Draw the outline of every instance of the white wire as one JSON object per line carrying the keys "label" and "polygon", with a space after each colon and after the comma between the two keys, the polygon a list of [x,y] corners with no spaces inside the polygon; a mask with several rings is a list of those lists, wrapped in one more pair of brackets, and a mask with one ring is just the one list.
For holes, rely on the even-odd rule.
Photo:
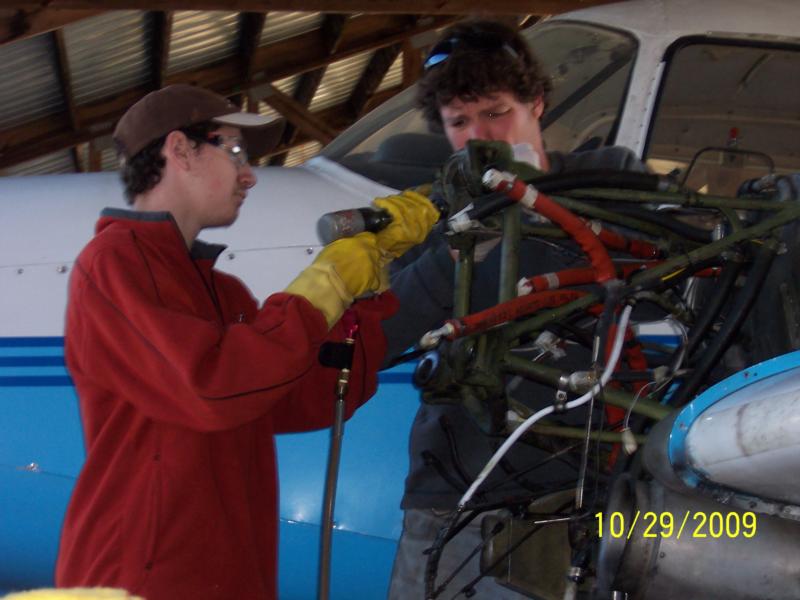
{"label": "white wire", "polygon": [[[463,508],[471,499],[479,487],[511,447],[531,426],[544,417],[554,412],[554,406],[551,405],[540,410],[524,421],[506,440],[490,459],[458,503],[459,508]],[[613,374],[621,354],[632,306],[628,305],[624,310],[620,319],[613,346],[611,356],[601,377],[599,382],[581,397],[566,403],[565,408],[569,410],[584,404],[601,391]]]}

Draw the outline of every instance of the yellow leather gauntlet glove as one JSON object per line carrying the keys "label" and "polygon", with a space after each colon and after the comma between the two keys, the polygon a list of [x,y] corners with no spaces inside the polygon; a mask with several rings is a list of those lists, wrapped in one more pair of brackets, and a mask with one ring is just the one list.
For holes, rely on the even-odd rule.
{"label": "yellow leather gauntlet glove", "polygon": [[383,273],[388,261],[379,248],[374,233],[361,233],[353,237],[337,240],[322,249],[312,264],[299,274],[284,291],[288,293],[303,296],[313,305],[322,312],[330,328],[336,323],[355,298],[369,292],[381,291],[386,288],[388,279]]}
{"label": "yellow leather gauntlet glove", "polygon": [[397,258],[411,248],[423,242],[432,228],[439,218],[439,212],[426,196],[411,190],[407,190],[398,195],[375,199],[373,205],[390,213],[393,221],[387,227],[376,234],[379,247],[392,258]]}

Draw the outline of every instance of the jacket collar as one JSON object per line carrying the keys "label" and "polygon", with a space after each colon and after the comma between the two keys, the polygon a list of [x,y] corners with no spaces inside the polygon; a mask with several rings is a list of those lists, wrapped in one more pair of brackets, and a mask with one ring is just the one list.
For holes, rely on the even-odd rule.
{"label": "jacket collar", "polygon": [[[172,214],[166,211],[138,211],[115,208],[104,208],[101,213],[101,220],[96,227],[96,233],[108,226],[111,222],[120,220],[133,221],[141,225],[141,229],[150,230],[149,225],[155,228],[166,225],[171,226],[182,242],[182,237]],[[190,253],[191,259],[208,260],[214,260],[226,249],[225,245],[207,243],[200,240],[194,240]]]}

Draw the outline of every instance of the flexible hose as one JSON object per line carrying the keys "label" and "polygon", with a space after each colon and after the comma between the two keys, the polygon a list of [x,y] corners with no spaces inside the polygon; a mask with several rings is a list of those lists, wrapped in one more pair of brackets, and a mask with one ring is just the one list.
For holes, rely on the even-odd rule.
{"label": "flexible hose", "polygon": [[658,225],[683,237],[691,241],[699,243],[708,243],[712,242],[712,232],[692,226],[670,216],[662,211],[654,211],[649,209],[636,206],[624,205],[614,205],[614,212],[633,217],[637,219]]}
{"label": "flexible hose", "polygon": [[[473,483],[459,501],[458,506],[459,511],[463,511],[466,503],[470,501],[479,487],[511,447],[533,424],[554,412],[554,407],[551,405],[536,412],[519,426],[506,440],[494,454]],[[608,363],[600,378],[599,383],[595,384],[590,390],[578,398],[566,403],[566,409],[570,410],[584,404],[600,392],[610,379],[620,357],[632,307],[628,305],[624,310],[620,319],[619,326],[610,358]]]}
{"label": "flexible hose", "polygon": [[775,240],[769,240],[764,243],[759,252],[745,284],[735,299],[733,306],[723,325],[714,337],[709,345],[703,353],[701,361],[692,371],[691,375],[682,383],[670,401],[675,407],[680,407],[686,404],[695,394],[712,369],[730,345],[757,298],[772,262],[777,252],[778,245]]}
{"label": "flexible hose", "polygon": [[718,316],[720,311],[735,283],[742,268],[741,260],[735,259],[724,267],[712,293],[704,306],[693,327],[686,349],[687,356],[691,356],[697,348],[698,344],[705,338],[707,332]]}
{"label": "flexible hose", "polygon": [[595,270],[597,283],[603,283],[616,278],[615,268],[605,247],[586,222],[569,211],[535,188],[527,185],[514,175],[489,168],[483,176],[483,183],[490,189],[504,192],[512,199],[535,211],[559,226],[575,240],[588,257],[592,266]]}
{"label": "flexible hose", "polygon": [[561,306],[586,295],[587,292],[574,290],[557,290],[555,291],[546,291],[518,297],[494,306],[488,309],[468,315],[459,319],[451,319],[445,322],[452,326],[452,333],[446,336],[451,339],[481,332],[495,326],[535,312],[543,308],[549,308]]}

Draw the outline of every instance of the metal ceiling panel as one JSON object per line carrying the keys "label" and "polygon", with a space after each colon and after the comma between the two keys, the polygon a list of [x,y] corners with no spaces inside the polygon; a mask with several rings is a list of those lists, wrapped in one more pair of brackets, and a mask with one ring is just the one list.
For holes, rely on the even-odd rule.
{"label": "metal ceiling panel", "polygon": [[381,83],[378,87],[376,91],[381,91],[398,86],[402,84],[403,68],[403,53],[401,52],[390,67],[384,77]]}
{"label": "metal ceiling panel", "polygon": [[120,160],[115,149],[113,148],[106,148],[101,151],[101,171],[117,171],[119,168]]}
{"label": "metal ceiling panel", "polygon": [[31,121],[48,114],[65,110],[65,106],[56,64],[55,46],[51,35],[40,35],[28,39],[4,45],[0,49],[0,63],[2,67],[3,75],[0,79],[0,129],[5,129]]}
{"label": "metal ceiling panel", "polygon": [[7,168],[0,171],[0,175],[5,176],[40,175],[44,174],[73,173],[75,172],[71,151],[66,149],[30,160]]}
{"label": "metal ceiling panel", "polygon": [[320,83],[317,93],[311,103],[310,109],[314,112],[339,104],[349,97],[367,65],[373,53],[369,52],[364,52],[333,63],[328,66]]}
{"label": "metal ceiling panel", "polygon": [[234,55],[238,48],[240,21],[239,13],[227,11],[175,11],[173,16],[172,35],[167,70],[168,75],[214,63]]}
{"label": "metal ceiling panel", "polygon": [[[274,86],[287,95],[292,96],[302,75],[294,75],[283,79],[272,82],[273,87]],[[267,103],[263,101],[259,101],[259,113],[265,115],[277,117],[281,117],[281,115]]]}
{"label": "metal ceiling panel", "polygon": [[73,94],[77,105],[81,105],[112,96],[124,90],[146,83],[150,76],[150,68],[148,48],[152,30],[151,21],[143,11],[115,11],[82,20],[64,27],[64,41],[71,77]]}
{"label": "metal ceiling panel", "polygon": [[323,14],[318,12],[272,11],[267,14],[260,38],[259,45],[265,45],[302,34],[320,27],[324,19]]}
{"label": "metal ceiling panel", "polygon": [[294,148],[288,153],[284,166],[288,167],[297,166],[305,162],[313,157],[321,150],[322,144],[315,141],[313,142],[309,142]]}

